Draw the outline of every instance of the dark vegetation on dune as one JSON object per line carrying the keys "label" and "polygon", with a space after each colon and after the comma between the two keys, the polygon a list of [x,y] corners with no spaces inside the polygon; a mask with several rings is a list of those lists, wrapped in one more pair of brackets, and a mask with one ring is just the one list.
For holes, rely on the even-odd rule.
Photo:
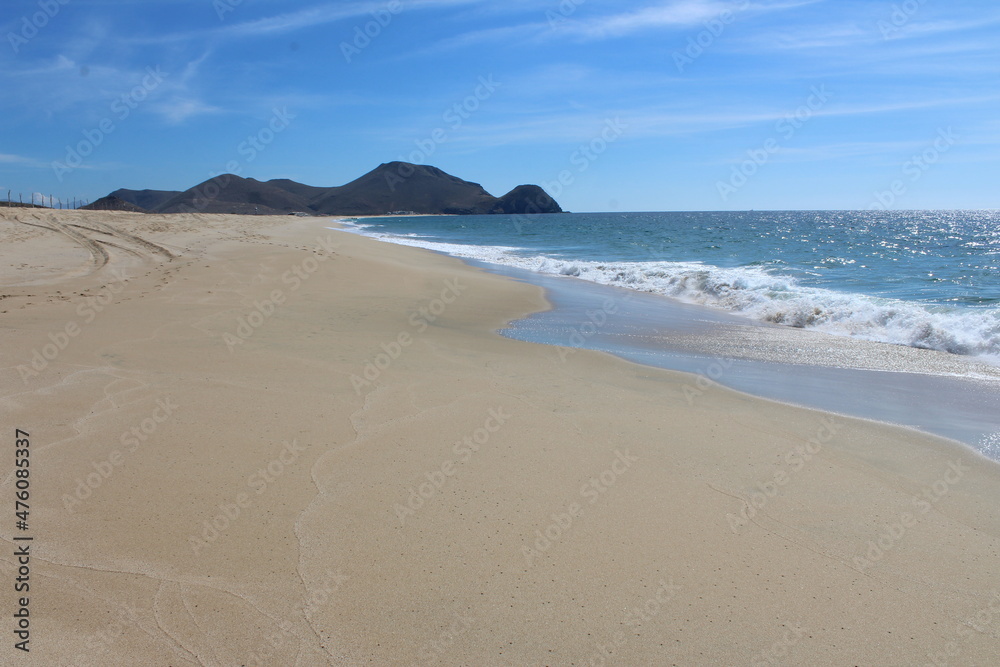
{"label": "dark vegetation on dune", "polygon": [[51,207],[32,203],[24,203],[16,201],[2,200],[0,203],[0,208],[12,208],[16,207],[21,208],[43,208],[47,209]]}
{"label": "dark vegetation on dune", "polygon": [[120,211],[146,213],[147,211],[143,208],[114,194],[110,194],[80,208],[84,210],[99,210]]}
{"label": "dark vegetation on dune", "polygon": [[169,199],[179,194],[178,191],[146,190],[136,190],[120,189],[111,193],[107,196],[117,198],[130,203],[146,211],[152,211]]}

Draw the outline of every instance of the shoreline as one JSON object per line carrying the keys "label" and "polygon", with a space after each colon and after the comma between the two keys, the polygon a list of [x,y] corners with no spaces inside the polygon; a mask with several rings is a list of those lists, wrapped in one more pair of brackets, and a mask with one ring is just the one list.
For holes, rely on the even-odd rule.
{"label": "shoreline", "polygon": [[[552,228],[529,228],[516,216],[506,216],[493,223],[477,215],[452,224],[445,218],[423,222],[399,220],[400,225],[374,220],[344,222],[353,232],[403,245],[426,248],[499,267],[500,273],[526,271],[547,278],[575,277],[592,284],[661,296],[666,301],[691,306],[696,319],[752,323],[760,327],[828,333],[837,337],[952,353],[946,356],[974,360],[1000,373],[1000,354],[991,335],[990,281],[960,289],[944,287],[932,298],[919,276],[921,260],[910,258],[903,277],[881,276],[895,285],[881,290],[873,281],[899,258],[859,267],[862,273],[875,272],[869,277],[851,275],[854,261],[843,257],[812,258],[804,239],[782,250],[772,227],[779,222],[757,217],[747,223],[765,239],[751,234],[733,240],[731,252],[710,243],[712,231],[733,221],[717,214],[692,215],[582,214],[553,220]],[[956,266],[946,270],[927,269],[938,282],[959,285],[969,281]],[[802,234],[819,233],[803,215],[784,223],[803,226]],[[928,253],[941,252],[940,261],[948,262],[948,248],[934,247]],[[624,227],[616,240],[601,240],[613,233],[618,222]],[[837,220],[812,221],[822,229],[832,228]],[[857,252],[866,257],[872,249],[861,240]],[[846,230],[842,243],[853,244],[855,232]],[[910,232],[895,226],[889,233],[895,238]],[[575,224],[589,232],[574,241]],[[970,227],[983,226],[983,216],[973,217]],[[673,249],[665,235],[680,234]],[[860,220],[856,211],[850,221],[867,224],[880,221]],[[651,238],[645,242],[639,230],[649,231]],[[759,263],[761,251],[773,259]],[[693,311],[703,307],[700,317]]]}
{"label": "shoreline", "polygon": [[631,362],[696,375],[699,382],[716,383],[759,398],[904,427],[955,440],[992,460],[1000,461],[1000,448],[988,438],[1000,432],[1000,369],[987,362],[948,353],[745,321],[739,317],[664,297],[501,267],[486,266],[487,270],[541,286],[555,303],[551,309],[513,322],[500,333],[510,338],[545,344],[604,351]]}
{"label": "shoreline", "polygon": [[[1,276],[18,276],[23,286],[3,289],[3,399],[11,423],[33,433],[39,591],[31,604],[39,656],[52,661],[89,659],[104,664],[243,662],[278,666],[297,653],[302,664],[582,663],[609,656],[624,664],[794,661],[802,664],[921,663],[945,651],[967,662],[989,662],[1000,634],[998,576],[1000,469],[955,443],[900,428],[783,405],[717,386],[700,390],[688,376],[581,349],[560,360],[558,348],[506,339],[495,331],[547,306],[543,289],[487,273],[454,258],[336,232],[323,242],[329,220],[226,216],[151,216],[45,212],[16,224],[0,209]],[[16,370],[69,322],[81,327],[37,375],[22,381]],[[97,247],[22,223],[89,226]],[[79,478],[90,494],[65,509]],[[131,274],[115,292],[114,269]],[[0,493],[12,493],[9,461]],[[82,303],[93,307],[93,320],[77,312]],[[0,654],[14,660],[9,642]]]}
{"label": "shoreline", "polygon": [[[1000,431],[1000,368],[986,360],[810,330],[757,322],[736,314],[659,295],[591,282],[570,276],[557,276],[459,256],[432,247],[427,251],[457,259],[468,266],[544,289],[549,308],[515,320],[498,331],[506,337],[540,344],[606,352],[633,363],[700,376],[699,382],[711,382],[763,399],[892,425],[954,440],[993,461],[1000,461],[1000,444],[989,439]],[[378,237],[377,241],[405,247],[425,248]],[[338,225],[337,230],[370,238],[349,227]]]}

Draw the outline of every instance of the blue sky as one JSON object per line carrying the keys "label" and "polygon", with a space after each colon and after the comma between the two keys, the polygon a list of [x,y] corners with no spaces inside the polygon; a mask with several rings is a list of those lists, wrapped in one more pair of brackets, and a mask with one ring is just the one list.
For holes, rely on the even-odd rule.
{"label": "blue sky", "polygon": [[5,0],[0,42],[0,189],[94,199],[120,187],[183,190],[225,170],[260,179],[289,178],[313,185],[340,185],[392,159],[430,163],[499,195],[522,183],[540,183],[572,211],[923,208],[1000,208],[1000,6],[993,0],[649,0],[640,2],[600,0],[414,0],[370,2],[287,2],[272,0]]}

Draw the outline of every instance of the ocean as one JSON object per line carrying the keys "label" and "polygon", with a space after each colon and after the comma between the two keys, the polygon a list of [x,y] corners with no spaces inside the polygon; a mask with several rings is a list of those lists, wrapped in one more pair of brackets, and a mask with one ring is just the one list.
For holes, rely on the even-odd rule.
{"label": "ocean", "polygon": [[726,369],[711,380],[760,396],[918,428],[961,441],[1000,459],[1000,211],[757,211],[743,212],[593,213],[532,216],[432,216],[349,220],[348,230],[390,242],[432,249],[545,288],[555,309],[512,324],[501,333],[523,340],[603,350],[645,364],[704,374],[712,363]]}

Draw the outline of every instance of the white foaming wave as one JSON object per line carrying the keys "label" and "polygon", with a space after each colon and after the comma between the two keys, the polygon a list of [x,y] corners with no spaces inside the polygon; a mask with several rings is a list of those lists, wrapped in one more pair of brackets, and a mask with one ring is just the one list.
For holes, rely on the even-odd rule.
{"label": "white foaming wave", "polygon": [[757,266],[726,268],[694,262],[604,262],[562,260],[542,255],[526,256],[517,253],[524,248],[501,246],[481,246],[434,242],[379,233],[366,233],[371,237],[398,244],[425,248],[456,256],[549,274],[575,277],[597,283],[664,295],[691,303],[724,309],[756,320],[801,328],[812,328],[832,334],[987,358],[1000,363],[1000,309],[955,309],[924,306],[911,302],[802,286],[791,276],[775,274]]}
{"label": "white foaming wave", "polygon": [[478,260],[490,263],[512,266],[534,270],[534,264],[526,258],[521,258],[511,253],[526,249],[513,246],[479,246],[428,241],[418,235],[401,236],[382,232],[369,232],[359,231],[362,235],[382,241],[400,245],[424,248],[459,257]]}
{"label": "white foaming wave", "polygon": [[647,262],[600,263],[588,262],[564,262],[548,259],[540,263],[539,271],[575,276],[595,282],[662,294],[693,303],[722,308],[757,320],[802,328],[812,328],[829,333],[966,355],[986,356],[1000,360],[1000,309],[952,309],[927,307],[904,301],[802,286],[793,277],[771,274],[758,267],[723,268],[695,263]]}
{"label": "white foaming wave", "polygon": [[[341,219],[336,219],[335,222],[343,227],[342,231],[348,231],[360,233],[364,230],[374,226],[375,225],[362,223],[356,218],[345,218]],[[328,228],[332,230],[337,228]]]}

